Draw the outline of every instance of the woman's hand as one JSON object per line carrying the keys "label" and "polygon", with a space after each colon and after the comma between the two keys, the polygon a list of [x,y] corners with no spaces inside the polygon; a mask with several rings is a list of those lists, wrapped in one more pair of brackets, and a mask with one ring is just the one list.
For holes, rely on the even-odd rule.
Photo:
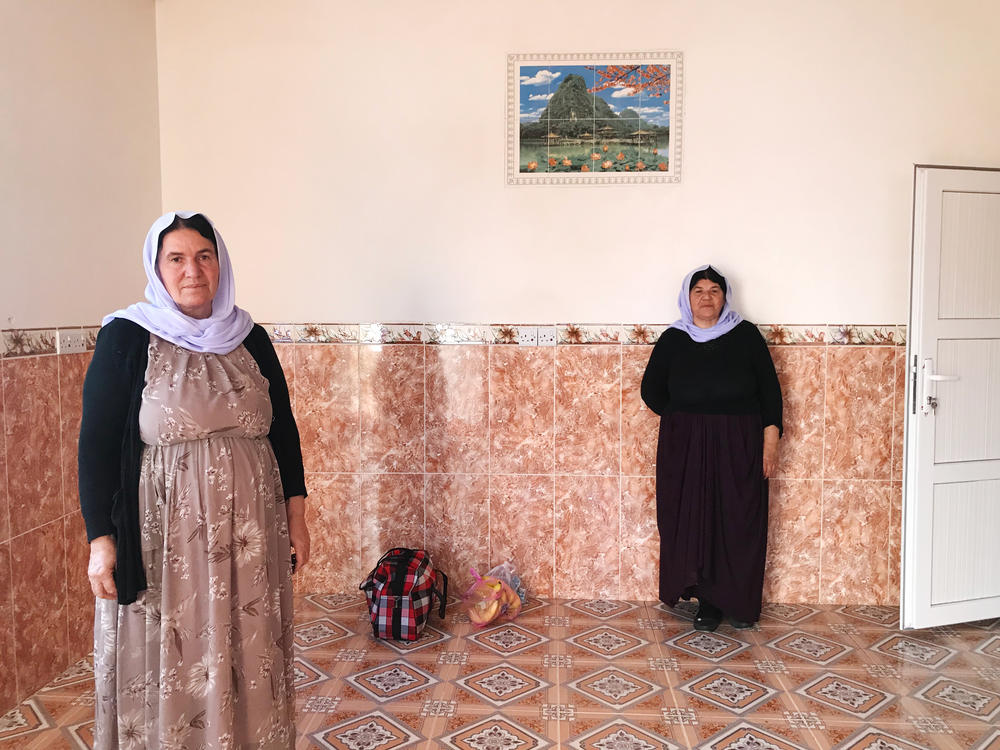
{"label": "woman's hand", "polygon": [[104,599],[117,599],[117,591],[113,575],[116,563],[116,548],[114,540],[109,534],[93,539],[90,544],[90,555],[87,573],[93,593],[96,597]]}
{"label": "woman's hand", "polygon": [[777,426],[770,425],[764,428],[763,441],[763,474],[765,478],[772,478],[775,474],[777,470],[778,460],[778,449],[779,431]]}
{"label": "woman's hand", "polygon": [[286,504],[286,510],[290,542],[296,554],[296,570],[300,569],[308,562],[310,554],[310,538],[305,519],[305,496],[294,496],[287,499]]}

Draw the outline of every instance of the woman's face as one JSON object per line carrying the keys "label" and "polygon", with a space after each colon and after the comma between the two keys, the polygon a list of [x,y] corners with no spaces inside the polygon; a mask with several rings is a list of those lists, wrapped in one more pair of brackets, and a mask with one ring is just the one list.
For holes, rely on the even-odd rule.
{"label": "woman's face", "polygon": [[217,255],[212,243],[196,231],[189,228],[178,228],[164,236],[157,261],[157,270],[166,289],[180,310],[192,318],[206,318],[211,316],[213,299],[219,285],[219,265]]}
{"label": "woman's face", "polygon": [[710,328],[717,322],[725,301],[725,296],[719,284],[707,279],[700,279],[691,290],[689,296],[694,322],[699,328]]}

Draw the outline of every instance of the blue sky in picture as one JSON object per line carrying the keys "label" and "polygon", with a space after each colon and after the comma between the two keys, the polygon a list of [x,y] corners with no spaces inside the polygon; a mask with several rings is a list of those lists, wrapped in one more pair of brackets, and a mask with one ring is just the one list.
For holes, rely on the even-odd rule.
{"label": "blue sky in picture", "polygon": [[[522,123],[537,122],[541,113],[562,82],[571,74],[579,75],[586,81],[588,89],[593,88],[598,79],[594,70],[582,65],[520,65],[518,71],[520,99],[519,119]],[[665,126],[669,126],[669,105],[663,102],[662,98],[646,96],[643,92],[635,93],[626,88],[610,88],[596,92],[617,115],[629,107],[650,123]]]}

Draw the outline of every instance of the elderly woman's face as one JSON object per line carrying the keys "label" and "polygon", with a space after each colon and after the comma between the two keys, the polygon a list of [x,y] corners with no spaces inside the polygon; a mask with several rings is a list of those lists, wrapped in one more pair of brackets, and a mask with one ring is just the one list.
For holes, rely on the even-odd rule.
{"label": "elderly woman's face", "polygon": [[695,324],[702,328],[710,328],[717,322],[725,301],[725,296],[719,284],[707,279],[700,279],[691,290],[689,296],[691,308]]}
{"label": "elderly woman's face", "polygon": [[157,270],[166,289],[180,310],[192,318],[206,318],[211,316],[213,299],[219,285],[219,265],[217,255],[212,243],[196,231],[189,228],[179,228],[164,236],[157,263]]}

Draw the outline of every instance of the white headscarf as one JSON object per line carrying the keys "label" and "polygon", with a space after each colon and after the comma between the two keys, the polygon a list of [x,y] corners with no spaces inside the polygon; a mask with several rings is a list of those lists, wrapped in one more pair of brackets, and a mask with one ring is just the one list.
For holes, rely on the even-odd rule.
{"label": "white headscarf", "polygon": [[139,302],[110,314],[103,319],[102,326],[115,318],[123,318],[133,321],[152,333],[181,347],[195,351],[227,354],[239,346],[253,328],[253,321],[248,313],[235,305],[235,283],[228,252],[222,238],[210,220],[206,218],[214,231],[219,263],[219,285],[212,302],[212,315],[204,319],[193,318],[181,312],[165,287],[156,269],[157,248],[160,233],[174,221],[175,216],[186,219],[200,212],[179,211],[166,213],[155,221],[147,234],[143,250],[143,262],[148,281],[145,291],[146,302]]}
{"label": "white headscarf", "polygon": [[678,299],[678,305],[682,317],[669,326],[685,331],[695,341],[701,343],[715,339],[729,332],[741,322],[742,318],[731,306],[733,288],[731,282],[726,278],[725,301],[717,321],[711,328],[700,328],[695,324],[690,303],[690,286],[693,275],[710,268],[725,279],[723,274],[709,264],[697,268],[688,273],[682,284]]}

